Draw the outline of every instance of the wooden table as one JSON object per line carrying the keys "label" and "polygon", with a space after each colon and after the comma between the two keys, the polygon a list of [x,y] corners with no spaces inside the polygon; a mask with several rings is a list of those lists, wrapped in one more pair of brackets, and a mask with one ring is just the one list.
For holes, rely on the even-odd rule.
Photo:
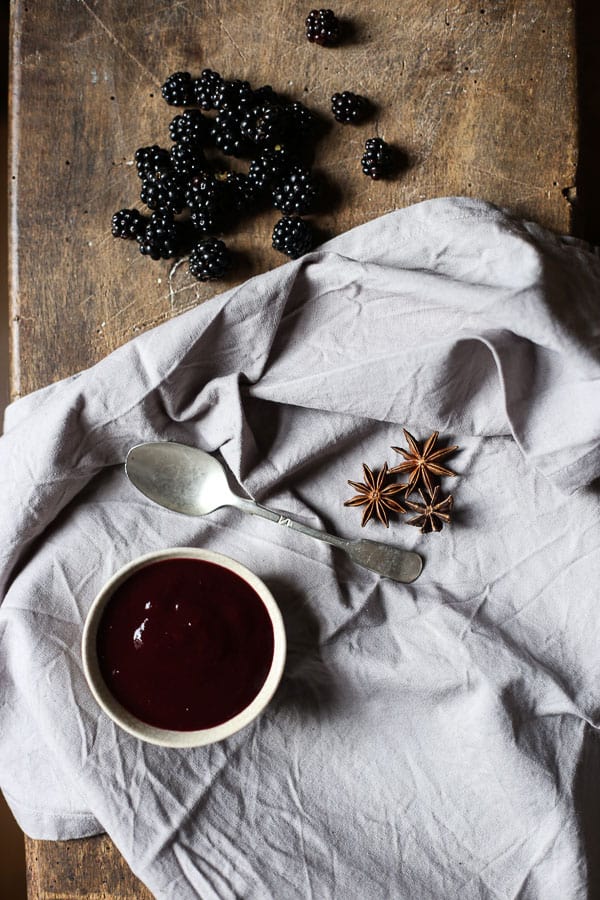
{"label": "wooden table", "polygon": [[[169,73],[183,68],[197,75],[204,66],[283,91],[321,112],[330,122],[329,99],[333,92],[348,89],[368,96],[377,106],[375,118],[361,127],[333,125],[318,147],[315,166],[329,186],[327,208],[313,218],[323,239],[396,208],[439,195],[464,194],[494,201],[559,232],[572,231],[578,149],[576,36],[586,35],[569,3],[543,0],[375,0],[370,8],[343,0],[334,8],[349,24],[345,45],[330,50],[307,43],[302,28],[307,8],[289,0],[173,0],[14,0],[12,13],[11,154],[12,217],[11,262],[12,396],[19,396],[89,366],[137,334],[203,301],[214,293],[287,260],[269,247],[274,210],[244,223],[227,239],[238,260],[232,276],[218,284],[200,284],[191,277],[186,266],[144,259],[131,244],[111,238],[111,213],[124,206],[139,205],[133,153],[140,145],[168,143],[167,125],[177,111],[162,101],[159,87]],[[60,843],[25,840],[31,898],[144,898],[150,896],[131,873],[107,837]],[[365,139],[377,133],[407,153],[409,167],[391,182],[373,182],[361,173],[359,162]],[[580,53],[590,53],[590,41],[582,40]]]}

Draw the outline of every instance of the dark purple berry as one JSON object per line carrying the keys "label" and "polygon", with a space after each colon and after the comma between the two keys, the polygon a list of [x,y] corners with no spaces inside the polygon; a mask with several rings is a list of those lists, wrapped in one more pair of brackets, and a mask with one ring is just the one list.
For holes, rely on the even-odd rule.
{"label": "dark purple berry", "polygon": [[247,175],[237,172],[220,172],[215,175],[215,180],[222,185],[226,193],[226,203],[228,207],[237,212],[244,212],[250,209],[253,205],[256,199],[257,191]]}
{"label": "dark purple berry", "polygon": [[141,253],[150,257],[155,260],[162,258],[166,259],[174,257],[180,249],[179,240],[179,231],[172,212],[163,209],[152,214],[149,222],[141,234],[137,238]]}
{"label": "dark purple berry", "polygon": [[184,200],[181,185],[175,173],[166,170],[160,170],[143,179],[140,198],[151,210],[169,210],[176,213],[181,212],[184,206]]}
{"label": "dark purple berry", "polygon": [[217,148],[226,155],[237,157],[247,156],[251,149],[251,144],[241,131],[239,113],[231,109],[225,109],[215,117],[211,133],[212,139]]}
{"label": "dark purple berry", "polygon": [[134,158],[135,159],[138,176],[143,180],[158,170],[169,168],[171,163],[169,151],[156,145],[146,147],[142,147],[136,150]]}
{"label": "dark purple berry", "polygon": [[281,146],[275,146],[273,149],[264,151],[260,156],[255,158],[250,164],[248,173],[248,177],[257,191],[262,191],[271,186],[275,180],[291,169],[295,162],[294,158],[286,148]]}
{"label": "dark purple berry", "polygon": [[266,148],[285,143],[292,136],[293,120],[288,108],[280,105],[271,106],[267,105],[249,109],[240,119],[240,130],[247,138],[261,148]]}
{"label": "dark purple berry", "polygon": [[224,242],[213,237],[207,237],[196,244],[190,254],[189,267],[191,274],[197,279],[202,282],[220,279],[226,274],[230,267],[230,259],[228,250]]}
{"label": "dark purple berry", "polygon": [[313,235],[311,227],[307,221],[296,216],[282,217],[273,228],[272,243],[273,248],[295,259],[307,252],[311,249],[313,242]]}
{"label": "dark purple berry", "polygon": [[190,218],[195,228],[204,233],[212,231],[220,231],[224,225],[229,208],[227,188],[210,173],[202,172],[193,177],[185,193],[185,199],[190,211]]}
{"label": "dark purple berry", "polygon": [[316,123],[315,117],[311,111],[299,101],[295,101],[289,105],[288,110],[289,116],[293,125],[294,130],[299,137],[308,137],[314,131]]}
{"label": "dark purple berry", "polygon": [[111,230],[114,237],[126,239],[136,239],[144,228],[147,220],[137,209],[126,209],[116,211],[112,217]]}
{"label": "dark purple berry", "polygon": [[222,80],[215,93],[214,98],[214,107],[221,112],[225,110],[232,110],[236,111],[251,106],[253,102],[253,94],[249,82],[240,80]]}
{"label": "dark purple berry", "polygon": [[175,117],[171,122],[169,126],[169,132],[172,141],[178,143],[194,144],[200,147],[205,145],[209,137],[211,124],[208,118],[204,116],[200,110],[194,109],[189,109],[182,114]]}
{"label": "dark purple berry", "polygon": [[340,36],[340,24],[333,11],[329,9],[324,9],[320,10],[312,10],[307,17],[305,22],[306,32],[306,36],[309,41],[324,46],[331,46],[338,43]]}
{"label": "dark purple berry", "polygon": [[178,106],[192,105],[194,99],[192,85],[192,79],[189,72],[175,72],[169,76],[162,86],[161,90],[163,98],[169,105]]}
{"label": "dark purple berry", "polygon": [[208,111],[215,108],[215,99],[217,92],[220,88],[223,80],[217,72],[207,68],[202,71],[200,78],[193,80],[193,94],[194,102],[203,109]]}
{"label": "dark purple berry", "polygon": [[376,180],[384,177],[390,173],[392,167],[393,159],[392,149],[382,138],[369,138],[365,144],[365,151],[361,160],[362,170],[364,174]]}
{"label": "dark purple berry", "polygon": [[187,143],[175,143],[170,150],[172,168],[176,174],[180,179],[187,180],[198,172],[204,170],[206,163],[204,155],[201,148],[193,144]]}
{"label": "dark purple berry", "polygon": [[301,215],[311,212],[314,208],[317,197],[317,191],[312,177],[309,171],[301,166],[295,166],[275,182],[272,191],[272,198],[273,206],[286,214],[294,213]]}
{"label": "dark purple berry", "polygon": [[331,97],[332,112],[336,121],[345,124],[356,124],[365,119],[369,111],[369,106],[368,102],[365,98],[350,91],[345,91],[341,93],[336,93]]}

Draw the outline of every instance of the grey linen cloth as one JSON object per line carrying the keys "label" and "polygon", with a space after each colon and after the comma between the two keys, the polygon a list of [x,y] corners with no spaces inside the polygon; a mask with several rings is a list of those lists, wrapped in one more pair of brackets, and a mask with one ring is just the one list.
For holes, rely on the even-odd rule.
{"label": "grey linen cloth", "polygon": [[[1,443],[0,783],[21,826],[33,838],[62,839],[107,832],[136,873],[158,898],[217,900],[232,898],[355,898],[563,900],[587,897],[597,880],[600,798],[597,727],[600,722],[600,513],[597,478],[600,474],[600,262],[592,252],[482,202],[449,197],[394,212],[328,242],[319,251],[264,274],[135,339],[92,368],[10,406]],[[225,742],[191,751],[148,746],[121,731],[97,708],[83,677],[80,648],[83,619],[97,591],[120,565],[152,549],[187,545],[207,547],[237,558],[266,581],[281,606],[290,643],[284,681],[261,718]],[[332,547],[226,507],[200,520],[157,508],[128,485],[122,464],[129,446],[145,440],[177,440],[220,453],[246,494],[348,538],[370,537],[420,551],[427,564],[415,584],[403,586],[358,567]],[[456,520],[439,534],[424,536],[401,519],[360,529],[360,511],[342,505],[354,492],[346,479],[362,480],[362,464],[398,463],[391,445],[404,445],[402,425],[421,440],[435,429],[461,448],[448,463],[459,476],[442,484],[455,498]]]}

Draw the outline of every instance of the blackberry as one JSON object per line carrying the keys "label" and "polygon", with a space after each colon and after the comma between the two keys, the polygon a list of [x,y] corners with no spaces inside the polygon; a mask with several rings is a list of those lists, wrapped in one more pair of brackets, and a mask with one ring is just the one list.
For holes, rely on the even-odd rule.
{"label": "blackberry", "polygon": [[294,130],[299,137],[307,137],[315,130],[316,122],[315,117],[311,111],[299,101],[295,101],[288,106],[288,113],[293,126]]}
{"label": "blackberry", "polygon": [[230,109],[225,109],[216,116],[211,132],[211,136],[216,146],[226,155],[241,157],[248,155],[250,151],[250,144],[246,137],[242,134],[240,127],[240,120],[237,112]]}
{"label": "blackberry", "polygon": [[190,216],[192,223],[196,228],[204,233],[221,229],[225,222],[227,212],[229,207],[226,187],[208,172],[202,172],[193,177],[185,193],[185,199],[190,210]]}
{"label": "blackberry", "polygon": [[206,236],[213,233],[221,233],[224,229],[225,223],[223,213],[218,209],[199,209],[193,211],[190,216],[190,221],[197,239],[199,233]]}
{"label": "blackberry", "polygon": [[281,100],[271,85],[264,85],[253,91],[253,103],[257,106],[265,106],[269,105],[273,106],[281,104]]}
{"label": "blackberry", "polygon": [[146,218],[136,209],[126,209],[116,211],[112,217],[111,230],[114,237],[126,239],[137,239],[137,236],[141,233],[145,226]]}
{"label": "blackberry", "polygon": [[162,258],[166,259],[174,257],[179,249],[179,235],[172,211],[161,210],[152,214],[149,222],[137,239],[139,244],[141,253],[150,257],[155,260]]}
{"label": "blackberry", "polygon": [[206,162],[203,152],[199,147],[188,143],[177,143],[172,146],[170,153],[172,167],[177,176],[182,179],[186,180],[205,168]]}
{"label": "blackberry", "polygon": [[260,191],[264,190],[272,185],[274,181],[280,177],[291,168],[295,161],[289,152],[285,147],[277,145],[272,149],[264,151],[261,155],[253,160],[250,164],[248,173],[248,177],[256,190]]}
{"label": "blackberry", "polygon": [[311,227],[307,221],[296,216],[285,216],[275,224],[272,235],[272,244],[273,248],[295,259],[307,252],[313,245],[313,235]]}
{"label": "blackberry", "polygon": [[286,214],[296,213],[300,215],[310,212],[314,207],[317,196],[317,191],[313,180],[309,171],[301,166],[294,166],[291,170],[276,181],[272,190],[272,198],[273,206]]}
{"label": "blackberry", "polygon": [[217,92],[221,85],[223,80],[218,73],[206,67],[202,72],[200,78],[193,80],[193,94],[194,102],[203,109],[208,111],[215,108],[215,97]]}
{"label": "blackberry", "polygon": [[227,193],[226,200],[227,205],[237,212],[243,212],[249,209],[253,204],[256,198],[256,189],[246,174],[235,172],[222,172],[216,174],[215,179],[223,185]]}
{"label": "blackberry", "polygon": [[138,175],[142,180],[158,170],[170,167],[171,160],[169,151],[156,145],[138,148],[135,153],[135,160]]}
{"label": "blackberry", "polygon": [[216,280],[223,277],[230,268],[230,259],[229,252],[224,242],[213,237],[207,237],[196,244],[190,254],[189,267],[191,274],[201,282]]}
{"label": "blackberry", "polygon": [[182,211],[185,205],[181,185],[176,175],[172,172],[160,170],[143,180],[140,194],[140,198],[151,210],[169,210],[177,213]]}
{"label": "blackberry", "polygon": [[280,105],[264,105],[250,109],[240,118],[240,130],[247,138],[260,147],[272,147],[286,142],[292,135],[292,118],[287,108]]}
{"label": "blackberry", "polygon": [[382,138],[368,138],[365,144],[365,151],[361,160],[362,170],[364,174],[374,179],[378,179],[384,177],[389,174],[392,167],[393,159],[392,149]]}
{"label": "blackberry", "polygon": [[214,97],[214,107],[221,112],[227,110],[239,110],[245,107],[251,106],[253,102],[253,94],[249,82],[240,80],[222,80],[215,92]]}
{"label": "blackberry", "polygon": [[193,85],[191,76],[189,72],[175,72],[169,76],[162,86],[161,90],[163,98],[169,105],[178,106],[184,106],[189,105],[194,101],[193,92]]}
{"label": "blackberry", "polygon": [[338,43],[340,36],[340,24],[333,11],[329,9],[324,9],[320,10],[312,10],[307,17],[305,22],[306,32],[306,36],[309,41],[324,46],[331,46]]}
{"label": "blackberry", "polygon": [[194,109],[189,109],[182,114],[175,117],[171,122],[169,126],[169,132],[172,141],[177,143],[194,144],[198,146],[203,146],[207,141],[210,131],[210,123],[200,110]]}
{"label": "blackberry", "polygon": [[336,121],[345,124],[356,124],[363,120],[367,116],[369,109],[368,101],[365,98],[350,91],[345,91],[341,93],[336,93],[331,97],[332,112]]}

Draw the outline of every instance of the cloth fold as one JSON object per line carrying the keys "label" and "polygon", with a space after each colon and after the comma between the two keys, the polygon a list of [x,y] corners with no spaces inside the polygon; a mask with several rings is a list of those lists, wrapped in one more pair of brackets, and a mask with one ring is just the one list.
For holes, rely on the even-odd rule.
{"label": "cloth fold", "polygon": [[[35,838],[60,839],[107,831],[134,870],[159,898],[290,898],[479,897],[561,899],[585,897],[594,875],[588,849],[590,797],[598,797],[596,728],[599,724],[600,660],[597,653],[600,514],[596,481],[600,475],[600,260],[586,248],[480,201],[449,197],[397,211],[331,240],[319,250],[235,288],[133,340],[90,369],[20,400],[7,409],[5,434],[1,439],[0,606],[0,784],[22,828]],[[269,584],[281,607],[290,644],[285,676],[274,701],[256,722],[222,744],[180,752],[145,745],[119,730],[98,710],[84,680],[79,647],[84,616],[99,588],[121,564],[155,548],[202,545],[240,559]],[[240,487],[251,496],[345,537],[367,536],[415,549],[425,557],[425,570],[412,586],[396,584],[357,567],[335,549],[227,508],[195,520],[155,507],[128,484],[121,465],[130,446],[147,440],[177,440],[220,453]],[[422,440],[435,429],[461,448],[448,462],[458,477],[442,483],[455,496],[455,522],[427,537],[397,518],[387,530],[373,523],[361,532],[358,510],[342,506],[365,461],[373,468],[399,461],[391,448],[403,444],[402,426]]]}

